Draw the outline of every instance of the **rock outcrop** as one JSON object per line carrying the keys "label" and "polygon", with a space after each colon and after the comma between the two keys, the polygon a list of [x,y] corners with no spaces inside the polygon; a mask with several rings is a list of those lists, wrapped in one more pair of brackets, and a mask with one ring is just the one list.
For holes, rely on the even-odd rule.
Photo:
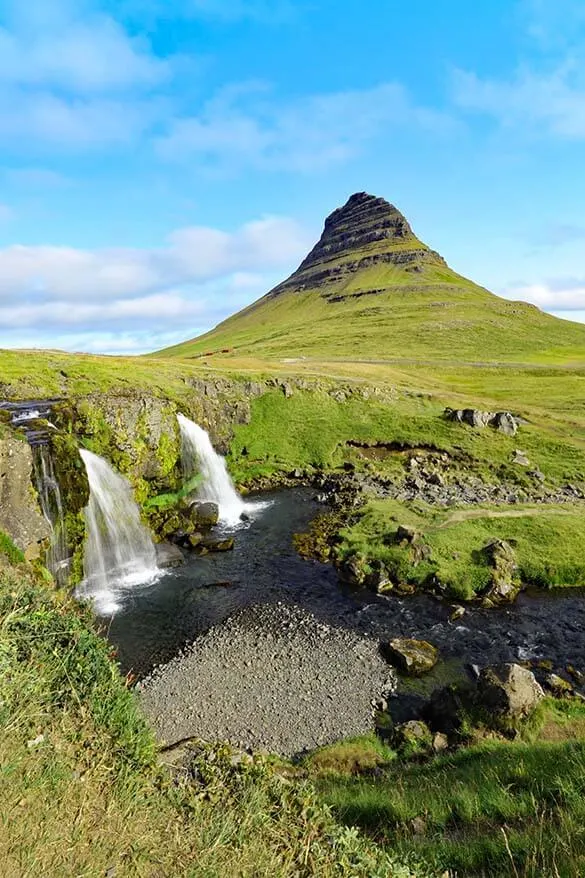
{"label": "rock outcrop", "polygon": [[350,297],[374,296],[385,291],[385,287],[360,290],[339,294],[336,289],[330,293],[328,286],[333,285],[359,271],[380,264],[398,265],[416,275],[425,263],[446,265],[442,257],[417,239],[403,214],[385,199],[362,192],[351,196],[345,205],[337,209],[326,219],[323,234],[318,242],[294,273],[286,280],[270,292],[266,298],[274,298],[285,292],[319,288],[322,296],[332,303],[342,301]]}
{"label": "rock outcrop", "polygon": [[475,428],[482,428],[489,426],[506,435],[511,436],[515,436],[518,429],[518,423],[515,417],[509,412],[492,412],[473,409],[463,409],[455,410],[451,408],[445,408],[445,417],[450,420],[460,423],[464,423]]}
{"label": "rock outcrop", "polygon": [[15,544],[24,552],[26,557],[30,560],[40,557],[43,542],[50,536],[51,529],[40,509],[34,490],[33,461],[31,448],[27,442],[10,435],[0,438],[0,529],[9,535]]}

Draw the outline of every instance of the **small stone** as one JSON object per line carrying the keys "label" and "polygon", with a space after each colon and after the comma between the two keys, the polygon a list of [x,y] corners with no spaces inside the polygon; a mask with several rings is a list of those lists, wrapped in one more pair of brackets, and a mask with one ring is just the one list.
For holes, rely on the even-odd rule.
{"label": "small stone", "polygon": [[522,466],[526,467],[530,465],[530,462],[524,451],[517,449],[513,452],[512,459],[512,463]]}
{"label": "small stone", "polygon": [[33,749],[37,747],[44,742],[45,738],[44,734],[40,733],[36,738],[27,741],[27,749]]}
{"label": "small stone", "polygon": [[455,621],[459,619],[466,614],[465,608],[459,605],[455,605],[451,607],[452,611],[450,617],[450,621]]}
{"label": "small stone", "polygon": [[433,736],[432,747],[435,753],[440,753],[445,751],[448,749],[449,745],[448,737],[444,733],[438,732]]}

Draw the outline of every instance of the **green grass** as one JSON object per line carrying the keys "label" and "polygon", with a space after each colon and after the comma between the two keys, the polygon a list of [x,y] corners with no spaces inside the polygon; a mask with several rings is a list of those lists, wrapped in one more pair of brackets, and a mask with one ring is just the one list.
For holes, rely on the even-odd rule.
{"label": "green grass", "polygon": [[16,546],[8,535],[1,531],[0,532],[0,558],[9,564],[16,565],[24,562],[25,558],[24,553]]}
{"label": "green grass", "polygon": [[[390,396],[382,401],[373,398],[363,399],[359,384],[346,402],[337,402],[328,392],[296,392],[287,400],[281,391],[272,391],[252,401],[252,423],[236,427],[229,460],[236,477],[252,476],[299,467],[334,468],[349,459],[359,464],[360,454],[354,449],[348,449],[347,442],[390,443],[406,448],[428,448],[450,453],[461,468],[472,468],[491,482],[504,475],[522,483],[526,476],[522,468],[510,465],[514,450],[520,445],[529,456],[532,465],[539,468],[552,482],[585,481],[585,448],[531,426],[525,427],[517,438],[506,437],[490,429],[478,430],[446,421],[442,416],[444,405],[438,400],[402,395],[395,399]],[[402,458],[397,455],[393,458],[396,471],[403,471]]]}
{"label": "green grass", "polygon": [[[160,356],[191,357],[230,348],[238,356],[255,356],[267,359],[287,357],[349,358],[355,360],[393,358],[446,361],[461,360],[508,363],[556,358],[584,361],[585,357],[585,330],[583,326],[546,315],[531,305],[501,299],[442,265],[426,263],[415,277],[403,267],[381,263],[350,274],[324,288],[305,289],[302,276],[286,291],[276,296],[268,295],[201,337],[159,352]],[[358,298],[350,294],[371,289],[384,289],[381,293]],[[333,303],[324,299],[324,295],[350,296],[343,301]]]}
{"label": "green grass", "polygon": [[111,647],[92,630],[90,620],[68,597],[40,581],[25,567],[0,571],[0,872],[4,877],[87,878],[115,873],[116,878],[175,876],[296,878],[312,875],[353,878],[405,878],[415,872],[362,838],[355,830],[338,827],[309,784],[281,779],[265,758],[258,757],[233,765],[230,750],[221,744],[200,746],[188,773],[174,778],[158,761],[156,742],[140,713],[136,701],[112,660]]}
{"label": "green grass", "polygon": [[[317,784],[324,799],[347,825],[357,825],[394,850],[415,852],[436,869],[452,869],[458,876],[562,876],[567,878],[585,873],[585,745],[582,741],[585,709],[580,703],[545,700],[522,733],[523,740],[514,743],[491,739],[423,763],[398,761],[392,751],[368,738],[331,746],[308,757],[302,765]],[[354,756],[350,762],[346,757],[348,747]]]}
{"label": "green grass", "polygon": [[[419,504],[409,507],[391,500],[376,500],[368,504],[355,523],[341,531],[342,541],[338,550],[342,558],[358,553],[368,559],[382,561],[388,568],[393,579],[420,587],[426,584],[431,576],[436,577],[451,596],[469,600],[490,585],[490,570],[483,548],[496,539],[505,540],[513,546],[518,564],[518,575],[522,583],[545,588],[579,586],[585,586],[585,505],[519,505],[511,507],[486,507],[441,511]],[[423,541],[430,551],[428,559],[413,566],[410,549],[396,542],[396,531],[399,524],[414,526],[423,536]]]}

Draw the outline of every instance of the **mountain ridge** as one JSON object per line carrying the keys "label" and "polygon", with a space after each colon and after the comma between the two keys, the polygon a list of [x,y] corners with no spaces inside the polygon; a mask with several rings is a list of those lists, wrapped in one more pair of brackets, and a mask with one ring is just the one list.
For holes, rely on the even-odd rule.
{"label": "mountain ridge", "polygon": [[534,361],[543,355],[585,358],[585,326],[544,314],[534,305],[501,298],[451,269],[443,257],[416,236],[404,214],[390,202],[365,192],[357,192],[326,218],[322,235],[296,270],[268,293],[203,335],[159,352],[155,356],[197,357],[224,354],[265,358],[300,356],[319,357],[358,356],[454,359],[454,355],[470,360],[480,355],[489,361]]}

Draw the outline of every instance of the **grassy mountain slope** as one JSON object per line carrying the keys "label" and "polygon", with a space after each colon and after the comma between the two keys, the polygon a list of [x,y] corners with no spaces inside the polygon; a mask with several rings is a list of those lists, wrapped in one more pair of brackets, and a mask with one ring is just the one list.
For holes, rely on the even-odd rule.
{"label": "grassy mountain slope", "polygon": [[328,218],[321,239],[293,275],[258,301],[201,337],[159,352],[159,356],[195,357],[229,350],[236,356],[255,356],[263,358],[304,357],[345,358],[356,360],[402,358],[500,362],[572,361],[585,359],[585,327],[544,314],[533,305],[501,299],[454,272],[439,255],[418,240],[400,212],[383,200],[360,192]]}

